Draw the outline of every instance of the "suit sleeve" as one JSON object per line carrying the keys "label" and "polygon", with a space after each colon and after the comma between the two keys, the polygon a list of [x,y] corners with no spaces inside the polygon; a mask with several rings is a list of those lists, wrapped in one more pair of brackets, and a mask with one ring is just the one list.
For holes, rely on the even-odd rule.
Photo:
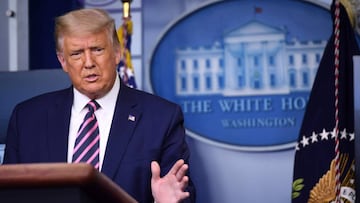
{"label": "suit sleeve", "polygon": [[[190,154],[188,146],[186,142],[185,137],[184,119],[183,114],[179,106],[176,105],[169,128],[167,132],[163,146],[163,151],[160,163],[162,176],[166,175],[173,165],[177,160],[182,159],[189,165],[189,160]],[[183,202],[195,202],[195,188],[191,180],[190,174],[188,171],[189,183],[187,189],[190,193],[190,198],[189,198]]]}

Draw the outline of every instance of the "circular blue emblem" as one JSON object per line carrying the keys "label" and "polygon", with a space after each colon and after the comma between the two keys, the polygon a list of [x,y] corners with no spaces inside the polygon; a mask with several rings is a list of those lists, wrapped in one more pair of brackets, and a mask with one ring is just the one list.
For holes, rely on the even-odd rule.
{"label": "circular blue emblem", "polygon": [[150,81],[154,93],[179,104],[182,108],[185,118],[185,126],[189,135],[215,144],[248,150],[276,150],[293,147],[298,135],[309,94],[325,47],[332,30],[332,23],[330,14],[328,9],[305,1],[248,1],[236,0],[214,2],[185,15],[174,23],[166,31],[157,45],[152,56],[150,66]]}

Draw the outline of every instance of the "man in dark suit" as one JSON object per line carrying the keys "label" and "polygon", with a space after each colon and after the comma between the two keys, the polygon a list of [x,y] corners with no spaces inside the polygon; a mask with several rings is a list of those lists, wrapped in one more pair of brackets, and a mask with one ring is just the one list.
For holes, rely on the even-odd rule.
{"label": "man in dark suit", "polygon": [[86,118],[94,122],[88,137],[96,136],[96,141],[90,141],[91,145],[83,147],[89,150],[80,156],[79,160],[86,157],[86,153],[92,151],[90,157],[83,161],[91,163],[125,190],[139,202],[148,202],[167,203],[185,201],[192,202],[195,198],[195,189],[187,174],[188,168],[189,151],[186,143],[182,112],[179,106],[154,95],[130,88],[123,84],[119,78],[116,69],[121,57],[121,49],[117,38],[114,21],[105,11],[97,9],[83,9],[70,12],[56,19],[55,32],[57,55],[59,61],[72,82],[72,86],[66,89],[45,94],[32,98],[17,105],[12,114],[9,125],[4,158],[4,164],[17,163],[74,162],[77,140],[79,127],[83,121],[86,113],[90,111],[85,106],[90,101],[95,110],[94,116]]}

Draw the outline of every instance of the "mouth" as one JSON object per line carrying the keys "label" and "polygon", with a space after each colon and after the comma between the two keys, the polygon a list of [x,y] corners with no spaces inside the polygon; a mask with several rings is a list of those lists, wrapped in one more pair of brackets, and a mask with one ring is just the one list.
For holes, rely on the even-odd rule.
{"label": "mouth", "polygon": [[86,80],[84,81],[90,82],[94,82],[98,80],[99,76],[95,74],[89,74],[91,75],[87,75],[84,79]]}

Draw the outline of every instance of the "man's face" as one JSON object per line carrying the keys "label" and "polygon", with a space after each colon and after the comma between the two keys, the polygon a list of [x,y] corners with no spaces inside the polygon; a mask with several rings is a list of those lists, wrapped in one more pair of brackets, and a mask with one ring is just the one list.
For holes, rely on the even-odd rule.
{"label": "man's face", "polygon": [[62,66],[63,70],[67,72],[75,88],[80,92],[93,99],[102,97],[111,90],[112,87],[117,76],[116,71],[116,66],[120,60],[120,52],[114,48],[107,35],[105,30],[96,34],[95,34],[64,36],[63,41],[62,52],[58,53],[57,57]]}

